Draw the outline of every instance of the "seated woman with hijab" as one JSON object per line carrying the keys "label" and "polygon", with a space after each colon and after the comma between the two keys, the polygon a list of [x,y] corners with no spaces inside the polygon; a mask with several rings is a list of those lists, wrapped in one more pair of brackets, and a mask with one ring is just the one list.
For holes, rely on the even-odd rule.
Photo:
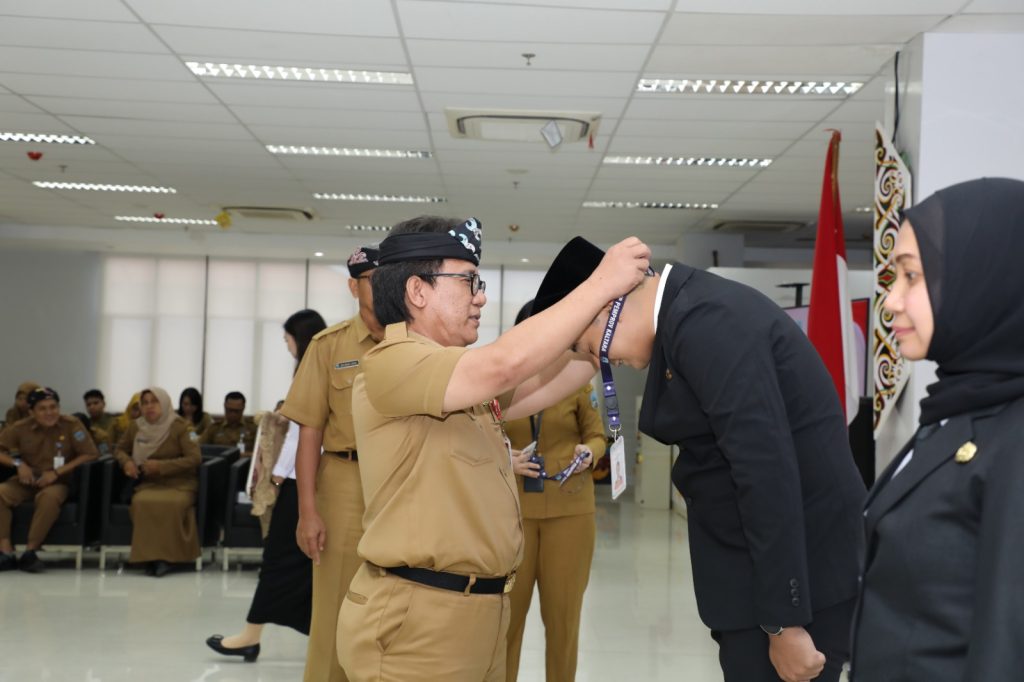
{"label": "seated woman with hijab", "polygon": [[921,401],[920,430],[877,478],[865,504],[866,552],[859,603],[853,626],[852,681],[969,682],[1021,680],[1024,673],[1024,403],[1024,271],[1019,260],[1024,252],[1024,181],[986,178],[948,187],[907,211],[892,253],[897,277],[885,301],[903,357],[936,361],[938,381],[928,386],[928,396]]}
{"label": "seated woman with hijab", "polygon": [[31,392],[40,387],[40,385],[34,382],[28,381],[19,385],[16,392],[14,405],[7,410],[5,417],[5,426],[8,426],[32,415],[28,404],[28,396]]}
{"label": "seated woman with hijab", "polygon": [[147,572],[157,577],[165,575],[170,569],[169,563],[186,562],[196,559],[200,551],[194,508],[198,481],[197,470],[201,463],[200,449],[185,421],[174,412],[170,397],[163,389],[154,387],[142,390],[140,402],[142,416],[134,421],[120,439],[114,455],[127,477],[136,481],[130,510],[133,526],[130,563],[147,563]]}

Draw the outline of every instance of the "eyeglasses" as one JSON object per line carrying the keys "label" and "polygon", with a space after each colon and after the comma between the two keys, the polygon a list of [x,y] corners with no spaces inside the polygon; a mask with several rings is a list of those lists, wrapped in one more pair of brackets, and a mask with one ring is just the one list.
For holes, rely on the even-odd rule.
{"label": "eyeglasses", "polygon": [[475,295],[486,291],[486,282],[480,278],[479,273],[473,273],[469,274],[463,273],[436,273],[422,273],[416,276],[423,277],[448,277],[462,279],[469,282],[471,295]]}

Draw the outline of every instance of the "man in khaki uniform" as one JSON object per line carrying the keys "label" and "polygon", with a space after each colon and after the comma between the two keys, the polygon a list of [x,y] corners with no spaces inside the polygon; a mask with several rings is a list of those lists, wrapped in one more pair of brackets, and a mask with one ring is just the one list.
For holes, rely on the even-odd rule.
{"label": "man in khaki uniform", "polygon": [[7,411],[5,415],[5,426],[9,426],[20,420],[30,416],[27,399],[28,395],[34,390],[40,387],[36,382],[27,381],[19,385],[16,391],[15,402]]}
{"label": "man in khaki uniform", "polygon": [[91,423],[91,427],[101,430],[110,435],[117,415],[106,412],[105,396],[100,390],[94,388],[86,392],[83,397],[87,414]]}
{"label": "man in khaki uniform", "polygon": [[243,417],[247,400],[241,392],[233,391],[226,395],[224,402],[224,419],[213,423],[204,432],[200,440],[201,444],[208,444],[230,446],[237,446],[240,441],[244,442],[244,450],[241,454],[251,454],[253,450],[257,428],[250,417]]}
{"label": "man in khaki uniform", "polygon": [[313,605],[304,681],[309,682],[336,682],[346,680],[336,652],[336,634],[339,609],[350,582],[360,563],[356,550],[362,533],[363,498],[359,475],[358,455],[352,420],[352,386],[354,379],[361,371],[361,359],[384,335],[373,313],[371,279],[378,255],[374,247],[361,247],[348,260],[350,291],[359,304],[359,312],[353,317],[315,335],[296,373],[282,413],[300,425],[296,472],[300,511],[296,541],[313,561]]}
{"label": "man in khaki uniform", "polygon": [[[0,433],[0,465],[17,468],[17,475],[0,484],[0,571],[17,567],[29,572],[40,572],[45,566],[36,554],[59,515],[61,506],[68,496],[71,472],[80,465],[98,458],[97,450],[85,428],[76,418],[60,414],[59,396],[52,388],[37,388],[28,394],[29,417],[16,422]],[[35,507],[29,530],[26,549],[19,560],[15,561],[10,534],[13,508],[27,502],[34,502]]]}
{"label": "man in khaki uniform", "polygon": [[596,372],[593,363],[564,351],[607,302],[638,284],[647,268],[649,250],[634,237],[612,248],[601,272],[563,304],[514,328],[489,345],[467,350],[477,339],[485,288],[478,271],[482,229],[477,219],[462,221],[426,216],[397,224],[381,246],[380,264],[373,277],[374,306],[378,319],[386,325],[385,340],[364,356],[363,373],[356,379],[352,401],[366,511],[358,553],[364,560],[342,604],[338,628],[338,654],[352,682],[393,681],[497,682],[505,679],[506,630],[510,619],[507,593],[522,555],[522,526],[509,449],[502,428],[503,413],[522,417],[547,407],[585,383]]}
{"label": "man in khaki uniform", "polygon": [[[536,581],[540,596],[541,614],[545,631],[546,682],[571,682],[575,679],[581,608],[589,577],[596,537],[594,484],[590,468],[604,453],[606,446],[604,425],[597,409],[597,397],[592,385],[587,386],[537,415],[507,423],[507,431],[512,444],[522,513],[525,538],[524,555],[511,596],[511,620],[508,639],[507,682],[516,682],[526,618]],[[581,453],[590,452],[576,472],[561,481],[539,479],[541,490],[527,492],[523,482],[528,478],[538,481],[539,465],[528,461],[519,451],[535,440],[537,454],[543,458],[545,474],[556,477]]]}

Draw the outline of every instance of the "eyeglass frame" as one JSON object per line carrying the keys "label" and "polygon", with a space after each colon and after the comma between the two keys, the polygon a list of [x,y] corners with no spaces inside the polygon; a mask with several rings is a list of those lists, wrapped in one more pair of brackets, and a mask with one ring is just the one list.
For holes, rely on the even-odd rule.
{"label": "eyeglass frame", "polygon": [[486,282],[480,276],[478,272],[470,273],[452,273],[434,272],[432,273],[417,273],[417,276],[422,278],[435,277],[448,277],[462,279],[468,281],[470,285],[471,296],[475,296],[479,293],[486,293]]}

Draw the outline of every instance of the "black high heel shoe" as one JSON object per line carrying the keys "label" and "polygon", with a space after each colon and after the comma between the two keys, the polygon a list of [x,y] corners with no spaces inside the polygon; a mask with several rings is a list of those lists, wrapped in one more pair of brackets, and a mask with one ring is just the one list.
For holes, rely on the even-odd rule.
{"label": "black high heel shoe", "polygon": [[245,662],[255,662],[260,652],[260,643],[244,647],[232,648],[225,647],[222,643],[224,636],[219,634],[209,637],[206,641],[206,645],[218,653],[229,656],[242,656]]}

